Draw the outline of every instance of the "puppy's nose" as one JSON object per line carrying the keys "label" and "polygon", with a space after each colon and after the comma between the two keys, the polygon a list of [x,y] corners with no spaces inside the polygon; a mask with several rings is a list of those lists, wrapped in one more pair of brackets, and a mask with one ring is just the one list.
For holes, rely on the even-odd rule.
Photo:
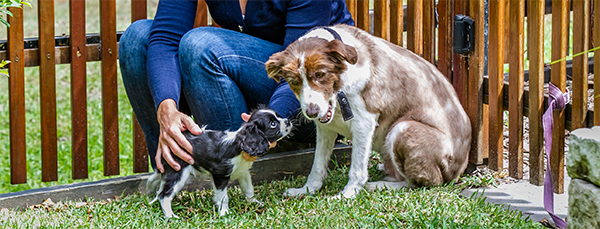
{"label": "puppy's nose", "polygon": [[317,117],[317,116],[319,112],[319,108],[316,104],[312,103],[310,103],[307,110],[306,109],[306,114],[309,118],[313,118]]}
{"label": "puppy's nose", "polygon": [[287,119],[285,119],[284,123],[286,126],[290,126],[290,121]]}

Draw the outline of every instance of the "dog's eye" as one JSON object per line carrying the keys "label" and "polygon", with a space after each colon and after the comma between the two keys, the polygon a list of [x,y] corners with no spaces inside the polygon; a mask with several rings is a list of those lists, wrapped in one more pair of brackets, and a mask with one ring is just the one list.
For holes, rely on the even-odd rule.
{"label": "dog's eye", "polygon": [[273,121],[271,121],[270,126],[270,128],[275,128],[277,125],[277,123]]}
{"label": "dog's eye", "polygon": [[319,79],[325,76],[325,73],[323,72],[316,72],[315,75],[316,78]]}

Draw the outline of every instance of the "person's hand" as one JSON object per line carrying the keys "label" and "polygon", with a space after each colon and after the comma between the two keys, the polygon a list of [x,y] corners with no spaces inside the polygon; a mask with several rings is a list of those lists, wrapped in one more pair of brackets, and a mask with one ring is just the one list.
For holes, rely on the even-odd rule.
{"label": "person's hand", "polygon": [[178,171],[181,169],[179,164],[173,159],[171,152],[183,160],[191,164],[195,163],[192,157],[188,152],[192,152],[193,148],[191,144],[182,133],[182,131],[188,130],[193,134],[197,135],[202,133],[201,128],[194,122],[190,116],[178,111],[174,100],[170,99],[166,99],[160,103],[157,112],[157,117],[160,128],[160,133],[158,142],[158,146],[155,158],[157,169],[162,173],[165,171],[161,161],[163,157],[167,163],[174,169]]}
{"label": "person's hand", "polygon": [[[248,121],[250,118],[252,116],[246,113],[242,113],[241,116],[241,117],[245,122],[249,122]],[[277,142],[271,142],[269,148],[274,148],[277,144]]]}

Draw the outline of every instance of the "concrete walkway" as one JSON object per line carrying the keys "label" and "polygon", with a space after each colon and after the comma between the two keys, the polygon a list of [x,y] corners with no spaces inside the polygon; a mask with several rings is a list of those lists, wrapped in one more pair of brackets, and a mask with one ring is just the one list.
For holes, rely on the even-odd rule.
{"label": "concrete walkway", "polygon": [[[544,208],[543,199],[543,186],[536,186],[531,184],[526,180],[521,180],[514,183],[499,185],[497,188],[493,187],[489,187],[463,190],[461,195],[468,197],[477,192],[481,195],[482,191],[485,198],[486,196],[486,202],[502,204],[509,209],[516,209],[522,212],[524,217],[528,216],[532,221],[537,222],[545,218],[547,218],[549,222],[553,223],[551,218]],[[554,194],[554,210],[555,214],[563,219],[567,217],[568,209],[568,187],[570,183],[570,179],[565,171],[565,190],[564,194]]]}

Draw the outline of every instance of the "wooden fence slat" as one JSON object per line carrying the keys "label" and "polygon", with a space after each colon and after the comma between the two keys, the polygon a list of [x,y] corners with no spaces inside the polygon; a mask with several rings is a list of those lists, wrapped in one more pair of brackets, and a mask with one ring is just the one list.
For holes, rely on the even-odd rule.
{"label": "wooden fence slat", "polygon": [[203,0],[198,0],[197,3],[197,7],[196,16],[195,20],[194,27],[207,26],[208,24],[208,9],[205,1]]}
{"label": "wooden fence slat", "polygon": [[439,24],[438,29],[438,58],[437,65],[439,70],[444,74],[449,81],[452,81],[452,33],[453,9],[452,5],[454,0],[439,0],[438,3]]}
{"label": "wooden fence slat", "polygon": [[[22,61],[25,67],[39,66],[39,48],[33,48],[31,49],[25,49],[23,55],[24,57]],[[70,63],[70,58],[71,48],[68,46],[59,46],[55,48],[55,64],[65,64]],[[85,57],[88,62],[101,60],[100,51],[101,44],[87,44],[85,47],[86,51],[86,55]],[[0,51],[0,59],[6,59],[7,51]]]}
{"label": "wooden fence slat", "polygon": [[[586,54],[573,57],[572,84],[572,129],[582,128],[586,127],[585,122],[587,112],[588,84],[588,55]],[[589,19],[589,9],[590,5],[588,0],[573,0],[573,28],[578,28],[573,30],[573,53],[580,53],[588,50],[589,39],[588,38],[589,33],[588,29]]]}
{"label": "wooden fence slat", "polygon": [[[135,114],[132,111],[133,131],[133,173],[143,173],[148,172],[148,151],[143,131],[142,130]],[[132,22],[137,20],[146,19],[147,11],[147,0],[132,0]]]}
{"label": "wooden fence slat", "polygon": [[367,0],[357,0],[357,13],[355,17],[355,26],[366,31],[369,31],[369,1]]}
{"label": "wooden fence slat", "polygon": [[523,117],[524,67],[524,20],[525,16],[524,9],[524,1],[513,1],[510,5],[510,32],[509,37],[510,41],[509,54],[510,58],[509,67],[509,127],[509,175],[514,178],[519,179],[523,179]]}
{"label": "wooden fence slat", "polygon": [[403,47],[403,29],[404,31],[403,25],[404,21],[403,19],[404,15],[403,4],[400,0],[390,0],[390,42]]}
{"label": "wooden fence slat", "polygon": [[423,32],[423,58],[434,64],[435,64],[435,4],[435,0],[423,0],[423,26],[422,24]]}
{"label": "wooden fence slat", "polygon": [[503,161],[503,97],[502,93],[504,85],[503,75],[504,53],[504,23],[503,18],[505,10],[505,0],[490,0],[489,5],[489,60],[488,62],[489,86],[489,158],[488,162],[490,169],[500,171],[504,168]]}
{"label": "wooden fence slat", "polygon": [[389,14],[390,4],[390,0],[378,0],[374,2],[374,22],[373,20],[374,35],[382,38],[389,41],[390,39],[390,35],[389,31],[390,25]]}
{"label": "wooden fence slat", "polygon": [[143,19],[146,19],[147,17],[147,0],[132,0],[131,3],[131,16],[132,22]]}
{"label": "wooden fence slat", "polygon": [[[594,79],[594,125],[600,126],[600,88],[599,90],[600,84],[600,76],[595,76]],[[599,11],[596,11],[594,18],[593,34],[594,46],[600,46],[600,4],[600,0],[594,0],[594,9],[599,9]],[[594,63],[600,63],[600,50],[594,50]],[[600,64],[594,64],[594,73],[596,74],[600,73]]]}
{"label": "wooden fence slat", "polygon": [[9,83],[10,141],[11,184],[17,184],[26,183],[27,179],[26,142],[25,105],[24,74],[24,60],[23,10],[20,8],[11,8],[9,9],[13,16],[7,18],[10,25],[8,29],[8,59],[12,62],[8,65],[9,69]]}
{"label": "wooden fence slat", "polygon": [[528,36],[527,41],[529,65],[529,149],[530,147],[529,155],[530,183],[539,186],[543,185],[544,175],[544,136],[542,122],[542,117],[544,110],[543,101],[544,103],[544,60],[543,56],[544,48],[544,8],[545,0],[528,0]]}
{"label": "wooden fence slat", "polygon": [[358,4],[357,0],[346,0],[345,2],[348,10],[352,16],[353,19],[356,19],[357,11],[357,4]]}
{"label": "wooden fence slat", "polygon": [[[568,14],[568,0],[558,0],[552,2],[552,47],[551,56],[553,61],[562,59],[563,60],[551,66],[551,82],[563,92],[565,91],[566,85],[566,62],[565,58],[567,54],[567,48]],[[554,192],[560,194],[564,192],[564,153],[565,115],[564,110],[553,111],[554,124],[552,140],[552,149],[550,157],[550,162],[554,188]]]}
{"label": "wooden fence slat", "polygon": [[119,175],[119,146],[118,123],[117,82],[117,70],[116,66],[117,60],[116,20],[116,4],[115,0],[100,0],[101,29],[102,51],[102,61],[101,65],[102,69],[102,96],[103,118],[103,133],[104,155],[104,176]]}
{"label": "wooden fence slat", "polygon": [[424,55],[423,54],[423,0],[412,0],[407,2],[407,18],[412,19],[407,21],[407,48],[420,56]]}
{"label": "wooden fence slat", "polygon": [[40,89],[41,111],[41,128],[42,150],[42,182],[55,181],[58,179],[57,162],[57,138],[56,105],[56,81],[54,47],[54,1],[38,1],[38,8],[39,40],[40,54],[39,58],[40,62]]}
{"label": "wooden fence slat", "polygon": [[72,108],[71,112],[72,120],[72,175],[73,179],[83,179],[88,178],[87,149],[87,105],[86,82],[86,56],[85,11],[85,1],[75,0],[70,0],[70,43],[71,53],[70,57],[71,67],[71,100]]}
{"label": "wooden fence slat", "polygon": [[[453,53],[452,57],[452,61],[453,65],[452,68],[453,74],[452,83],[457,93],[459,100],[465,109],[467,109],[467,88],[468,68],[467,64],[466,56]],[[468,1],[461,0],[454,2],[454,15],[462,14],[463,15],[468,15]],[[420,45],[423,42],[419,42]]]}
{"label": "wooden fence slat", "polygon": [[[483,109],[483,93],[482,89],[484,66],[484,26],[485,18],[484,20],[485,9],[484,2],[479,0],[471,0],[469,6],[469,14],[474,20],[475,37],[473,39],[474,50],[469,56],[468,64],[469,64],[467,84],[467,113],[471,121],[472,132],[471,147],[469,158],[470,162],[477,165],[483,164],[483,146],[482,142],[483,134],[483,119],[482,115]],[[434,26],[431,22],[429,26]],[[425,28],[428,26],[426,23]]]}

